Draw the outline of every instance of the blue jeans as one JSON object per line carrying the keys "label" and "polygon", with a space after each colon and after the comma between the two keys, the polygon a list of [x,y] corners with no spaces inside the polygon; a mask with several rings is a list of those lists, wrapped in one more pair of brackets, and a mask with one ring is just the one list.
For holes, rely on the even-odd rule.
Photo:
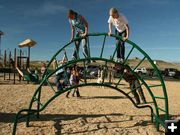
{"label": "blue jeans", "polygon": [[[117,53],[117,58],[120,58],[124,60],[125,58],[125,41],[117,39],[116,39]],[[116,29],[115,34],[117,35],[122,37],[122,38],[126,36],[127,35],[126,31],[124,31],[121,33],[119,33]]]}
{"label": "blue jeans", "polygon": [[[75,40],[75,47],[73,53],[73,59],[77,59],[79,56],[79,48],[82,41],[83,54],[85,57],[86,59],[89,55],[88,52],[87,41],[87,37],[85,37],[85,38],[77,40],[76,42]],[[79,37],[79,34],[77,34],[76,37]]]}
{"label": "blue jeans", "polygon": [[61,78],[63,77],[62,74],[57,74],[55,78],[55,83],[58,91],[59,90],[63,90],[62,84],[60,82]]}

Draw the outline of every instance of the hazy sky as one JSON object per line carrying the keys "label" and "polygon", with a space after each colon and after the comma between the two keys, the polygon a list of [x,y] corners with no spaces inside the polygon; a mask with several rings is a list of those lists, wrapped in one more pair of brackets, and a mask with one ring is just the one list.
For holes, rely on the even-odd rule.
{"label": "hazy sky", "polygon": [[[6,34],[2,38],[2,49],[13,49],[22,41],[27,38],[34,39],[38,43],[32,50],[32,59],[50,59],[54,52],[55,52],[66,43],[70,40],[70,32],[69,23],[67,17],[67,13],[68,9],[73,9],[84,16],[88,20],[89,26],[89,32],[108,32],[108,26],[107,22],[108,18],[108,11],[110,7],[116,7],[125,15],[128,20],[130,27],[130,37],[129,39],[136,43],[144,50],[154,59],[160,59],[164,60],[180,62],[180,0],[0,0],[0,30]],[[91,44],[94,44],[93,40]],[[91,51],[93,51],[93,47]]]}

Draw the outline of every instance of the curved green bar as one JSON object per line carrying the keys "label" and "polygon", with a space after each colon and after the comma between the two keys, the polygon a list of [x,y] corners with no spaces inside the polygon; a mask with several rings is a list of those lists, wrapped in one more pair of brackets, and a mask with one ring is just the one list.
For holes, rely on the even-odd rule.
{"label": "curved green bar", "polygon": [[[159,115],[159,110],[160,110],[156,101],[156,99],[150,88],[143,79],[135,73],[133,69],[132,69],[127,65],[123,63],[117,63],[115,62],[111,59],[102,58],[103,49],[104,49],[105,40],[108,35],[107,33],[90,33],[86,36],[90,37],[95,36],[104,36],[103,46],[101,50],[101,54],[99,58],[97,57],[92,57],[91,55],[87,58],[79,59],[67,62],[67,63],[62,66],[51,72],[50,73],[48,69],[53,61],[56,57],[58,55],[63,52],[64,49],[69,46],[72,42],[76,41],[82,37],[75,38],[74,41],[68,43],[55,53],[55,54],[51,59],[46,68],[46,70],[43,75],[41,82],[35,92],[31,100],[29,107],[29,109],[23,109],[18,112],[15,118],[14,122],[13,133],[11,134],[15,135],[16,133],[16,129],[18,120],[26,116],[27,120],[26,126],[29,126],[29,122],[31,114],[32,115],[37,115],[37,117],[39,117],[39,113],[46,108],[47,105],[57,97],[61,94],[76,87],[93,86],[103,86],[111,88],[120,92],[126,96],[133,104],[135,107],[140,108],[150,108],[152,120],[155,119],[156,124],[156,128],[159,129],[159,125],[160,123],[163,127],[165,126],[164,121],[164,120],[169,118],[168,99],[166,89],[163,78],[162,77],[157,67],[153,62],[149,56],[137,45],[133,42],[129,40],[126,40],[127,43],[132,46],[133,49],[131,51],[135,48],[136,49],[147,59],[152,66],[156,72],[158,76],[159,81],[160,80],[164,95],[165,107],[165,119],[161,119]],[[129,95],[120,89],[111,85],[107,84],[88,83],[82,84],[67,88],[61,92],[54,94],[42,107],[40,106],[41,92],[41,88],[48,78],[52,76],[56,71],[60,69],[74,64],[78,62],[82,62],[86,60],[99,60],[115,64],[118,64],[123,67],[128,68],[142,83],[145,86],[149,93],[152,99],[155,109],[154,111],[150,105],[145,105],[137,106]],[[37,104],[38,102],[37,110],[32,108],[33,102],[34,104],[36,97],[37,99]],[[111,35],[111,37],[121,39],[121,36]],[[22,111],[27,113],[27,115],[22,115]]]}

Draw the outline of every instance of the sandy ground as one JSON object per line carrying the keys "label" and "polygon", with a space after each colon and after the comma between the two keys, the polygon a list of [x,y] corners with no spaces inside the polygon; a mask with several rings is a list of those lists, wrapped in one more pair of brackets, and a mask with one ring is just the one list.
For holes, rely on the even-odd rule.
{"label": "sandy ground", "polygon": [[[85,134],[114,135],[160,135],[164,134],[163,129],[161,132],[157,132],[155,126],[150,120],[150,111],[147,109],[139,109],[135,108],[129,100],[120,93],[111,89],[107,88],[94,87],[90,86],[91,87],[86,87],[80,88],[81,98],[71,97],[67,99],[64,94],[59,96],[52,102],[49,105],[46,109],[41,112],[41,117],[37,120],[32,120],[30,123],[30,127],[26,128],[25,123],[25,119],[18,123],[17,134],[20,135],[48,135],[71,134],[80,134],[87,135]],[[16,85],[10,85],[0,84],[0,135],[8,135],[12,133],[13,118],[18,111],[23,108],[28,108],[29,102],[34,92],[37,85],[30,84]],[[180,97],[180,82],[174,82],[170,81],[166,83],[169,100],[170,116],[174,119],[180,119],[180,102],[178,102]],[[156,83],[156,81],[152,81],[150,82]],[[49,95],[48,91],[45,95]]]}

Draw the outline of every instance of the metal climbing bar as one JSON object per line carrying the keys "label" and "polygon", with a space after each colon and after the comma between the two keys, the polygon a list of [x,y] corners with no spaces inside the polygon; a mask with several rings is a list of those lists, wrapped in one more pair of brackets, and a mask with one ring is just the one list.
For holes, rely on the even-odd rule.
{"label": "metal climbing bar", "polygon": [[[37,110],[41,109],[40,108],[41,102],[41,87],[38,93],[38,97],[37,101],[38,99],[37,103],[38,102],[37,106]],[[37,114],[37,118],[39,118],[39,114],[40,112],[38,110]]]}
{"label": "metal climbing bar", "polygon": [[48,83],[48,87],[49,85],[51,89],[55,92],[56,92],[56,91],[47,79],[46,77],[46,82]]}
{"label": "metal climbing bar", "polygon": [[126,93],[126,94],[130,95],[129,94],[133,92],[137,89],[141,87],[143,84],[142,82],[138,87],[133,89]]}
{"label": "metal climbing bar", "polygon": [[[158,116],[156,114],[153,113],[153,116],[155,119],[156,120],[156,128],[159,128],[157,126],[159,126],[159,123],[165,128],[165,123],[164,123],[164,120],[158,119]],[[158,122],[158,123],[157,122]],[[158,125],[157,124],[158,124]]]}
{"label": "metal climbing bar", "polygon": [[68,58],[65,48],[64,50],[64,56],[68,62]]}
{"label": "metal climbing bar", "polygon": [[123,69],[123,72],[120,77],[115,87],[117,88],[119,84],[123,78],[125,73]]}
{"label": "metal climbing bar", "polygon": [[162,85],[163,84],[159,84],[157,85],[149,85],[150,88],[157,87],[161,87]]}
{"label": "metal climbing bar", "polygon": [[[132,47],[125,60],[124,63],[118,63],[113,60],[116,52],[117,52],[117,44],[115,50],[116,51],[114,51],[111,59],[103,58],[104,47],[106,39],[107,33],[90,33],[87,35],[88,53],[88,58],[84,58],[72,60],[64,64],[63,66],[59,67],[51,72],[49,72],[50,66],[55,58],[56,58],[56,56],[63,52],[66,47],[70,46],[72,43],[77,41],[83,39],[82,37],[78,37],[73,40],[73,42],[70,42],[65,45],[55,53],[55,54],[51,59],[46,67],[46,71],[44,73],[41,81],[39,86],[35,91],[32,98],[28,109],[24,110],[24,109],[19,111],[16,116],[15,123],[13,130],[13,135],[15,135],[16,125],[18,121],[20,113],[24,111],[28,112],[27,119],[27,125],[25,126],[29,126],[29,122],[31,114],[33,111],[33,115],[40,112],[45,109],[47,105],[51,102],[57,97],[63,93],[67,91],[77,87],[90,86],[106,86],[106,87],[114,89],[122,93],[138,108],[144,108],[146,107],[151,109],[151,113],[154,117],[156,121],[155,120],[157,129],[159,129],[159,123],[160,125],[164,126],[163,120],[165,120],[159,116],[159,110],[163,111],[165,115],[165,119],[168,119],[169,115],[168,103],[168,99],[165,84],[160,72],[159,71],[157,67],[151,59],[141,48],[131,41],[130,40],[126,40],[125,42],[132,46]],[[147,105],[137,106],[133,100],[128,94],[121,90],[117,87],[123,77],[123,73],[119,79],[119,81],[116,86],[116,87],[110,84],[106,83],[102,83],[100,84],[88,82],[86,77],[86,72],[83,73],[85,73],[85,77],[83,78],[87,81],[85,83],[74,86],[70,86],[66,88],[62,91],[58,91],[57,93],[53,95],[48,95],[51,96],[45,103],[41,104],[41,108],[40,108],[36,110],[32,110],[32,108],[34,104],[33,100],[38,96],[42,97],[43,95],[39,94],[41,91],[41,87],[47,82],[50,87],[53,88],[53,86],[49,83],[48,78],[49,78],[54,75],[56,71],[57,71],[61,68],[65,68],[73,65],[79,62],[85,62],[85,61],[90,60],[100,60],[105,62],[106,68],[107,66],[107,62],[109,62],[115,65],[119,65],[127,67],[126,66],[125,62],[126,62],[134,49],[141,53],[144,57],[138,64],[133,70],[132,68],[127,65],[132,74],[136,76],[144,85],[144,86],[149,93],[150,96],[152,100],[152,102],[148,102],[149,104],[152,103],[152,105]],[[161,81],[161,86],[150,86],[146,83],[142,77],[137,76],[137,74],[133,71],[146,59],[147,59],[157,74],[157,78]],[[91,56],[89,38],[91,36],[102,36],[104,37],[103,44],[104,44],[101,49],[100,58],[95,57]],[[162,87],[163,93],[160,97],[154,96],[153,92],[150,90],[154,87]],[[156,102],[157,98],[164,99],[165,104],[165,108],[164,109],[160,108],[158,102]],[[111,35],[112,38],[116,38],[116,40],[121,40],[121,37],[116,35]],[[42,102],[39,102],[39,106],[40,104]],[[84,63],[84,67],[85,67],[85,63]],[[154,110],[152,108],[153,106]]]}
{"label": "metal climbing bar", "polygon": [[54,60],[55,68],[56,70],[58,67],[58,65],[56,57]]}
{"label": "metal climbing bar", "polygon": [[147,57],[144,57],[136,66],[133,70],[134,72],[136,68],[137,69],[139,66],[140,64],[141,66],[141,64],[145,59]]}
{"label": "metal climbing bar", "polygon": [[154,96],[154,98],[161,99],[165,99],[165,97]]}
{"label": "metal climbing bar", "polygon": [[103,44],[101,50],[100,58],[102,58],[103,53],[104,49],[104,47],[106,39],[106,35],[105,35],[103,40]]}
{"label": "metal climbing bar", "polygon": [[53,55],[47,66],[46,65],[46,69],[42,77],[43,79],[45,75],[46,76],[47,76],[48,68],[51,64],[58,54],[59,54],[67,47],[75,41],[77,41],[82,38],[78,37],[77,38],[70,42],[69,42],[60,49],[54,54],[54,57]]}
{"label": "metal climbing bar", "polygon": [[116,47],[111,59],[113,60],[117,51],[118,45],[116,45]]}
{"label": "metal climbing bar", "polygon": [[42,106],[45,106],[37,99],[39,98],[35,98],[34,96],[34,101],[35,101]]}
{"label": "metal climbing bar", "polygon": [[130,55],[134,49],[134,45],[129,52],[123,63],[123,64],[126,63],[126,62],[128,59]]}
{"label": "metal climbing bar", "polygon": [[167,111],[161,108],[159,106],[158,109],[164,112],[165,112]]}

